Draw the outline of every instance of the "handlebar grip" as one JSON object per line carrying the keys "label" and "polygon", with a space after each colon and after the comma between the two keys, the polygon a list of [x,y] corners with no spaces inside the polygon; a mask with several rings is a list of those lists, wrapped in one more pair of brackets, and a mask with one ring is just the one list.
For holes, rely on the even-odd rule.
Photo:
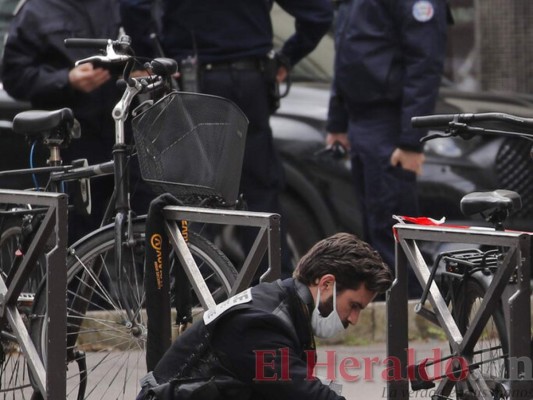
{"label": "handlebar grip", "polygon": [[417,128],[429,128],[448,127],[449,123],[453,121],[453,120],[457,118],[458,114],[443,114],[441,115],[433,115],[414,117],[411,120],[412,127]]}
{"label": "handlebar grip", "polygon": [[488,123],[492,123],[492,126],[502,127],[505,129],[513,129],[509,127],[531,131],[533,128],[533,118],[525,118],[510,114],[494,112],[490,112],[488,113],[476,113],[454,114],[433,115],[414,117],[411,120],[412,126],[416,128],[433,128],[437,129],[442,128],[447,128],[452,121],[469,124]]}
{"label": "handlebar grip", "polygon": [[84,48],[101,49],[105,49],[110,39],[101,39],[79,38],[69,38],[64,40],[64,43],[67,48]]}

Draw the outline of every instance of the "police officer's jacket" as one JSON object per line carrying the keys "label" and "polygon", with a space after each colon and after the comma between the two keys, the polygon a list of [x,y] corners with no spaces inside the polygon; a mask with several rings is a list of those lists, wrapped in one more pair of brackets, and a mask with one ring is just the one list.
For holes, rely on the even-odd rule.
{"label": "police officer's jacket", "polygon": [[112,139],[114,126],[110,111],[121,96],[113,79],[90,93],[86,93],[72,89],[69,84],[69,71],[73,68],[75,61],[97,54],[94,49],[67,49],[63,41],[67,38],[102,38],[117,39],[120,26],[118,1],[111,0],[33,0],[26,2],[14,18],[10,27],[3,55],[2,76],[3,86],[10,95],[17,99],[30,101],[33,107],[41,109],[72,108],[76,117],[82,125],[82,138],[89,134],[99,135],[104,129]]}
{"label": "police officer's jacket", "polygon": [[[162,0],[162,9],[159,13],[154,7],[155,0],[121,0],[123,22],[127,32],[131,37],[139,55],[153,55],[153,44],[148,40],[150,32],[154,30],[154,25],[150,26],[150,20],[160,21],[160,37],[166,56],[174,58],[179,61],[196,54],[202,63],[211,63],[231,61],[241,59],[263,57],[272,49],[273,34],[270,13],[274,0]],[[295,32],[283,46],[282,52],[293,65],[315,48],[319,41],[330,27],[333,14],[330,0],[276,0],[279,5],[295,18]]]}
{"label": "police officer's jacket", "polygon": [[394,104],[401,108],[402,131],[398,147],[410,150],[421,150],[420,139],[422,132],[411,127],[411,117],[430,114],[434,110],[442,74],[446,50],[446,37],[448,10],[446,0],[345,0],[340,3],[336,23],[336,42],[335,73],[327,127],[329,132],[346,132],[349,115],[362,108]]}
{"label": "police officer's jacket", "polygon": [[292,279],[270,283],[263,283],[232,298],[204,314],[203,320],[197,322],[176,340],[157,365],[153,374],[158,383],[190,377],[199,378],[219,377],[219,381],[227,382],[233,380],[240,384],[220,388],[225,398],[276,399],[337,399],[342,398],[316,379],[311,379],[315,360],[313,336],[310,323],[310,313],[314,307],[311,293],[305,285]]}

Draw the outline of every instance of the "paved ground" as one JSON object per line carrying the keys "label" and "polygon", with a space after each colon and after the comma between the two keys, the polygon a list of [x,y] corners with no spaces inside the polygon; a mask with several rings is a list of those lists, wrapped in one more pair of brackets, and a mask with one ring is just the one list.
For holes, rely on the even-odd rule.
{"label": "paved ground", "polygon": [[[319,362],[325,363],[328,356],[327,352],[330,352],[330,360],[335,353],[336,366],[335,371],[339,381],[343,386],[342,395],[348,399],[373,399],[375,400],[387,398],[387,384],[382,375],[386,370],[384,363],[386,356],[386,349],[385,344],[372,344],[364,346],[330,346],[321,348],[319,352]],[[416,361],[433,356],[434,352],[442,352],[442,354],[447,354],[447,347],[446,343],[439,341],[429,341],[425,342],[410,343]],[[410,398],[423,399],[430,399],[432,394],[431,390],[410,393]],[[346,380],[342,376],[342,362],[345,366],[356,365],[347,363],[351,362],[350,357],[355,358],[361,366],[360,368],[344,368]],[[317,368],[317,375],[327,375],[326,366]],[[356,381],[350,382],[357,374],[360,378]]]}
{"label": "paved ground", "polygon": [[[386,357],[386,348],[384,343],[361,346],[319,346],[318,359],[319,364],[316,370],[316,375],[327,376],[328,368],[325,364],[328,358],[335,361],[329,363],[329,373],[335,375],[338,382],[343,385],[342,394],[347,399],[387,399],[386,381],[381,377],[385,370],[384,361]],[[127,393],[126,398],[133,400],[138,391],[137,387],[130,386],[126,388],[122,387],[119,382],[114,382],[111,387],[103,383],[111,377],[105,376],[106,370],[102,368],[94,371],[91,379],[102,381],[90,398],[99,399],[106,399],[117,398],[117,393],[121,393],[125,388]],[[434,351],[441,351],[445,353],[447,347],[445,343],[440,341],[428,341],[411,344],[416,361],[432,356]],[[409,394],[411,398],[422,399],[430,399],[431,391],[422,391]],[[135,374],[134,370],[138,364],[137,355],[133,354],[130,358],[130,373]],[[351,368],[354,364],[355,360],[360,363],[360,368]],[[352,380],[359,375],[357,381]],[[343,375],[342,365],[345,366]],[[139,370],[138,375],[143,375]]]}

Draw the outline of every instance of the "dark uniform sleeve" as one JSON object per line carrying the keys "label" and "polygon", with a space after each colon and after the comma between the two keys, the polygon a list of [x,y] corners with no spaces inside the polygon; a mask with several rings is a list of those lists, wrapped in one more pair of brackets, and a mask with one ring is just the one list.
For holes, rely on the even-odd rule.
{"label": "dark uniform sleeve", "polygon": [[[334,74],[332,80],[326,130],[331,133],[342,133],[347,132],[349,117],[345,102],[340,94],[337,90],[336,74]],[[339,38],[344,27],[347,22],[348,12],[350,8],[350,2],[344,1],[339,4],[334,22],[335,34],[335,51],[338,51],[337,47]]]}
{"label": "dark uniform sleeve", "polygon": [[313,50],[330,27],[333,17],[332,3],[328,0],[276,0],[277,3],[286,11],[295,18],[295,32],[285,43],[281,51],[289,60],[291,65],[294,65]]}
{"label": "dark uniform sleeve", "polygon": [[308,371],[308,364],[299,352],[299,346],[295,338],[279,319],[271,314],[254,310],[231,314],[219,322],[213,335],[213,346],[224,366],[238,379],[252,386],[252,390],[263,398],[282,400],[304,399],[309,400],[335,400],[344,399],[316,379],[311,379],[313,374]]}
{"label": "dark uniform sleeve", "polygon": [[[445,0],[410,0],[397,2],[396,11],[396,16],[400,29],[405,71],[402,101],[402,129],[399,147],[406,150],[422,151],[422,146],[418,140],[427,133],[425,130],[411,128],[411,117],[430,114],[434,111],[441,79],[446,51],[447,7]],[[423,3],[430,3],[433,8],[433,16],[425,22],[424,10]]]}
{"label": "dark uniform sleeve", "polygon": [[[2,76],[3,86],[10,95],[18,99],[41,102],[46,101],[52,103],[58,98],[63,98],[71,94],[68,77],[69,67],[54,65],[53,57],[55,56],[46,42],[53,40],[53,32],[59,32],[63,29],[60,25],[62,21],[55,21],[36,14],[37,10],[33,10],[31,1],[22,10],[13,21],[8,36],[4,50]],[[53,54],[44,54],[48,50]]]}

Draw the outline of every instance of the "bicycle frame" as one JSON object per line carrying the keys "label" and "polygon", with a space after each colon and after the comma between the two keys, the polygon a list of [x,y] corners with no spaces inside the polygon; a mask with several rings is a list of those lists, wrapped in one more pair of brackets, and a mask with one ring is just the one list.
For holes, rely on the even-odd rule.
{"label": "bicycle frame", "polygon": [[[402,379],[388,381],[388,399],[409,399],[409,381],[407,371],[407,351],[408,347],[407,326],[407,268],[411,266],[423,288],[430,280],[430,273],[416,242],[417,240],[452,243],[465,243],[505,247],[507,251],[504,259],[494,275],[480,308],[464,335],[461,334],[435,282],[431,284],[428,297],[433,311],[420,306],[416,311],[420,315],[442,328],[450,344],[453,355],[459,357],[471,353],[485,325],[498,301],[502,298],[510,345],[507,357],[511,360],[520,360],[524,357],[530,357],[530,298],[531,234],[522,232],[500,232],[474,228],[465,229],[398,224],[394,227],[396,234],[396,278],[387,298],[387,315],[388,321],[387,344],[388,356],[400,361]],[[514,378],[510,380],[510,400],[526,399],[530,384],[527,378],[520,380],[525,372],[523,363],[510,363],[509,377]],[[476,392],[478,399],[493,399],[485,381],[477,369],[472,369],[468,374],[467,379]],[[444,377],[435,391],[436,396],[448,396],[456,383],[451,379]],[[510,283],[510,278],[516,273],[516,278]]]}
{"label": "bicycle frame", "polygon": [[[132,229],[131,222],[131,210],[129,202],[129,195],[127,173],[127,146],[125,142],[125,122],[127,118],[131,103],[135,96],[143,90],[141,84],[134,79],[127,79],[127,86],[120,101],[116,105],[112,111],[112,115],[115,121],[115,144],[113,150],[115,191],[115,237],[120,240],[115,240],[115,258],[117,267],[118,279],[118,289],[120,294],[123,299],[127,299],[122,288],[122,273],[123,253],[122,248],[131,236]],[[136,323],[135,313],[130,304],[126,304],[126,311],[131,322]],[[129,61],[124,71],[124,77],[127,78],[131,69],[131,61]]]}

